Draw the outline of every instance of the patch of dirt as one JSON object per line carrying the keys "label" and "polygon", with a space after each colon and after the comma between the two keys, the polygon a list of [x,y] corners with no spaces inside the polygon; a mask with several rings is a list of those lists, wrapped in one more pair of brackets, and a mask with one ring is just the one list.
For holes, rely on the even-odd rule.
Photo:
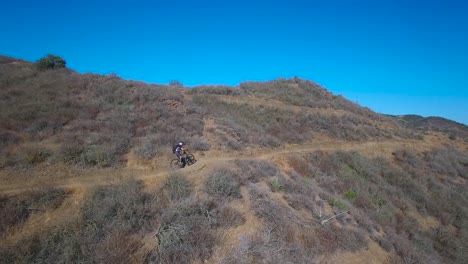
{"label": "patch of dirt", "polygon": [[67,196],[60,206],[53,210],[47,210],[43,212],[38,211],[33,213],[27,220],[25,223],[14,227],[9,230],[6,237],[2,240],[0,240],[0,246],[4,246],[11,245],[19,241],[33,237],[34,234],[45,232],[51,228],[64,225],[73,221],[78,218],[82,205],[83,200],[87,191],[82,188],[76,188],[67,190]]}
{"label": "patch of dirt", "polygon": [[432,229],[437,228],[440,224],[440,222],[435,218],[431,216],[424,216],[416,212],[412,211],[407,213],[409,214],[408,215],[416,219],[418,223],[421,230],[422,231],[429,231]]}
{"label": "patch of dirt", "polygon": [[230,204],[231,207],[237,210],[243,215],[245,219],[245,224],[225,230],[221,239],[221,241],[214,250],[213,256],[205,263],[215,264],[220,263],[224,256],[228,254],[233,250],[238,247],[241,239],[241,237],[253,237],[257,232],[263,228],[263,223],[256,217],[251,209],[250,202],[250,197],[248,189],[245,187],[241,187],[241,191],[242,199],[233,201]]}
{"label": "patch of dirt", "polygon": [[322,256],[318,257],[318,263],[329,264],[340,264],[344,263],[351,264],[378,264],[389,263],[390,254],[381,248],[377,243],[370,239],[368,239],[368,245],[367,249],[361,250],[354,252],[344,251],[340,251],[332,255]]}

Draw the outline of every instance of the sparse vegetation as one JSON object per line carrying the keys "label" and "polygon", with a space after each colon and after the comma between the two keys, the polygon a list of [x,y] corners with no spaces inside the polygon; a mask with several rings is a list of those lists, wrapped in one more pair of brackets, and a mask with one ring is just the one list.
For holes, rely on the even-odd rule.
{"label": "sparse vegetation", "polygon": [[167,195],[171,201],[179,201],[185,198],[189,197],[192,191],[192,187],[190,183],[186,178],[186,177],[181,174],[177,173],[173,173],[165,180],[163,190],[165,190],[167,194]]}
{"label": "sparse vegetation", "polygon": [[[465,263],[468,256],[468,215],[466,126],[442,119],[411,116],[396,117],[380,115],[321,88],[315,83],[297,78],[241,83],[238,87],[218,86],[200,86],[188,89],[176,81],[164,86],[124,80],[116,75],[79,74],[63,67],[57,58],[47,57],[43,66],[0,56],[0,196],[0,263],[202,263],[206,262],[237,263],[319,263],[325,257],[343,253],[352,254],[368,248],[368,241],[373,240],[388,253],[390,263]],[[167,162],[172,144],[183,139],[201,162],[167,176]],[[39,185],[52,185],[56,183],[64,188],[37,189]],[[61,223],[55,214],[67,219]],[[66,208],[72,202],[76,208]]]}
{"label": "sparse vegetation", "polygon": [[246,185],[250,182],[254,182],[254,183],[259,181],[263,178],[270,177],[276,175],[278,171],[276,167],[271,163],[266,161],[246,160],[236,160],[235,163],[240,169],[240,180],[241,184]]}
{"label": "sparse vegetation", "polygon": [[238,176],[234,171],[225,168],[217,169],[210,173],[205,182],[205,191],[216,198],[241,198],[240,189],[239,187]]}
{"label": "sparse vegetation", "polygon": [[5,235],[7,230],[11,227],[25,222],[32,213],[39,211],[52,210],[58,207],[63,201],[66,195],[66,191],[62,189],[46,188],[39,191],[24,193],[22,195],[8,196],[0,196],[0,234]]}
{"label": "sparse vegetation", "polygon": [[[437,149],[432,151],[417,154],[408,150],[400,150],[393,153],[395,165],[381,158],[371,159],[367,158],[355,152],[338,152],[330,154],[320,153],[313,153],[309,155],[302,161],[301,166],[317,166],[318,170],[314,177],[326,193],[321,194],[322,198],[327,199],[330,205],[340,210],[347,208],[344,202],[338,199],[340,195],[350,201],[354,206],[352,210],[357,222],[368,230],[374,230],[380,225],[386,233],[393,234],[385,239],[376,239],[378,243],[383,243],[385,248],[389,249],[391,242],[399,255],[398,261],[412,260],[425,262],[428,258],[441,259],[446,258],[452,261],[459,261],[460,250],[450,251],[441,247],[437,248],[435,252],[431,251],[435,238],[429,233],[422,230],[416,220],[406,214],[413,211],[426,217],[433,217],[441,222],[441,226],[467,224],[465,220],[457,221],[453,218],[447,219],[447,215],[466,214],[466,209],[462,209],[456,204],[465,203],[468,197],[466,193],[460,194],[452,183],[443,183],[435,179],[466,176],[460,166],[466,163],[466,154],[452,149]],[[458,245],[466,244],[466,237],[460,233],[457,235],[453,234],[451,241]],[[417,252],[414,245],[419,244],[419,249],[426,253]],[[290,201],[297,201],[297,194],[294,199]],[[446,197],[443,201],[439,197]],[[296,162],[294,166],[299,167]]]}

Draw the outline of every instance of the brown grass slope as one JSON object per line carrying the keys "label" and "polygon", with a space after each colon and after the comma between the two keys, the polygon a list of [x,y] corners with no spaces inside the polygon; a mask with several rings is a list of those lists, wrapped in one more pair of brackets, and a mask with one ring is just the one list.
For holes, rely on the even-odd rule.
{"label": "brown grass slope", "polygon": [[[332,94],[312,82],[296,78],[262,82],[245,82],[236,87],[216,86],[200,86],[189,89],[178,86],[155,85],[123,80],[114,75],[79,74],[69,69],[39,71],[30,63],[0,55],[0,263],[143,263],[466,263],[468,243],[468,147],[465,126],[439,119],[383,116]],[[193,165],[175,172],[169,169],[171,144],[184,139],[199,160]]]}
{"label": "brown grass slope", "polygon": [[439,117],[429,117],[425,118],[420,116],[414,115],[405,115],[393,117],[400,122],[403,126],[422,131],[426,131],[430,130],[443,132],[449,134],[450,139],[454,139],[460,137],[466,140],[468,137],[468,130],[466,125],[443,118]]}

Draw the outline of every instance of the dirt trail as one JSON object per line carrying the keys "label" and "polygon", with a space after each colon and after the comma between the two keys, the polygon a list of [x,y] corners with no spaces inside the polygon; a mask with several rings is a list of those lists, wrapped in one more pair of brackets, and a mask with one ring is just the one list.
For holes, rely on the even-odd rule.
{"label": "dirt trail", "polygon": [[[84,198],[89,191],[99,186],[112,185],[131,178],[143,180],[149,189],[157,188],[171,171],[169,167],[170,155],[166,155],[150,162],[139,163],[134,160],[130,161],[125,168],[90,169],[86,170],[69,168],[64,165],[56,165],[37,167],[32,171],[25,172],[9,171],[4,170],[0,172],[0,194],[9,195],[42,188],[48,186],[66,189],[70,194],[59,208],[42,214],[34,215],[25,223],[18,226],[0,243],[6,245],[26,239],[36,232],[44,230],[48,227],[63,224],[76,216],[80,209]],[[389,158],[395,150],[403,148],[418,151],[425,151],[437,147],[447,146],[447,141],[430,138],[423,140],[397,140],[358,142],[344,142],[331,139],[316,139],[310,143],[298,145],[287,145],[272,149],[252,148],[242,151],[232,151],[228,153],[213,149],[204,153],[196,153],[198,161],[193,165],[181,170],[189,179],[193,183],[197,193],[203,193],[198,190],[203,187],[204,174],[215,167],[237,159],[255,159],[270,160],[283,167],[287,167],[287,159],[316,151],[330,152],[335,151],[357,151],[362,154],[371,157],[383,156]],[[238,227],[227,230],[211,261],[215,263],[225,255],[229,249],[237,246],[243,236],[254,234],[262,224],[250,210],[248,191],[244,188],[242,190],[243,200],[230,205],[243,213],[247,223]],[[380,248],[371,243],[368,251],[362,252],[336,254],[333,259],[321,259],[326,263],[339,263],[343,260],[348,259],[355,263],[361,263],[362,257],[377,254],[379,257],[369,259],[384,261],[387,257]],[[152,233],[140,242],[144,245],[135,257],[139,259],[156,246]],[[207,122],[206,128],[212,127],[213,123]],[[281,202],[282,198],[277,196],[277,200]],[[467,146],[457,146],[462,148]]]}
{"label": "dirt trail", "polygon": [[275,108],[295,112],[299,112],[303,111],[323,114],[328,116],[333,114],[336,115],[344,115],[349,113],[343,110],[324,108],[311,107],[303,106],[299,106],[288,104],[278,100],[253,97],[236,97],[221,95],[210,95],[225,102],[229,103],[242,104],[246,104],[254,106],[259,106]]}
{"label": "dirt trail", "polygon": [[[8,173],[0,175],[0,194],[12,194],[37,189],[46,186],[69,189],[82,188],[91,188],[96,186],[111,185],[121,180],[131,178],[153,181],[163,178],[171,171],[169,167],[169,157],[162,157],[160,161],[153,162],[145,166],[140,165],[133,167],[129,167],[118,169],[107,168],[103,169],[61,171],[51,167],[38,168],[34,171],[23,174],[16,172],[9,174]],[[300,145],[288,145],[273,149],[250,149],[243,151],[233,151],[229,153],[225,153],[216,151],[209,151],[197,157],[198,162],[191,166],[181,170],[188,174],[215,166],[222,161],[229,161],[237,159],[263,159],[268,160],[279,159],[292,155],[303,154],[318,151],[357,151],[361,153],[372,157],[379,156],[387,156],[397,149],[403,148],[423,150],[429,150],[435,145],[426,141],[404,140],[375,141],[363,142],[343,142],[332,140],[323,140],[319,141]]]}

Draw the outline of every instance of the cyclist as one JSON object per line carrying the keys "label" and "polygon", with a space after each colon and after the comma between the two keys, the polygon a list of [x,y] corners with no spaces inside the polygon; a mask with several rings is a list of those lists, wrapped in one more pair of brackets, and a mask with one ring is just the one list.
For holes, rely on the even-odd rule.
{"label": "cyclist", "polygon": [[186,163],[185,158],[185,149],[182,147],[185,145],[183,141],[182,141],[175,145],[174,144],[173,150],[172,148],[174,154],[175,154],[180,161],[182,165],[182,167],[185,167]]}

